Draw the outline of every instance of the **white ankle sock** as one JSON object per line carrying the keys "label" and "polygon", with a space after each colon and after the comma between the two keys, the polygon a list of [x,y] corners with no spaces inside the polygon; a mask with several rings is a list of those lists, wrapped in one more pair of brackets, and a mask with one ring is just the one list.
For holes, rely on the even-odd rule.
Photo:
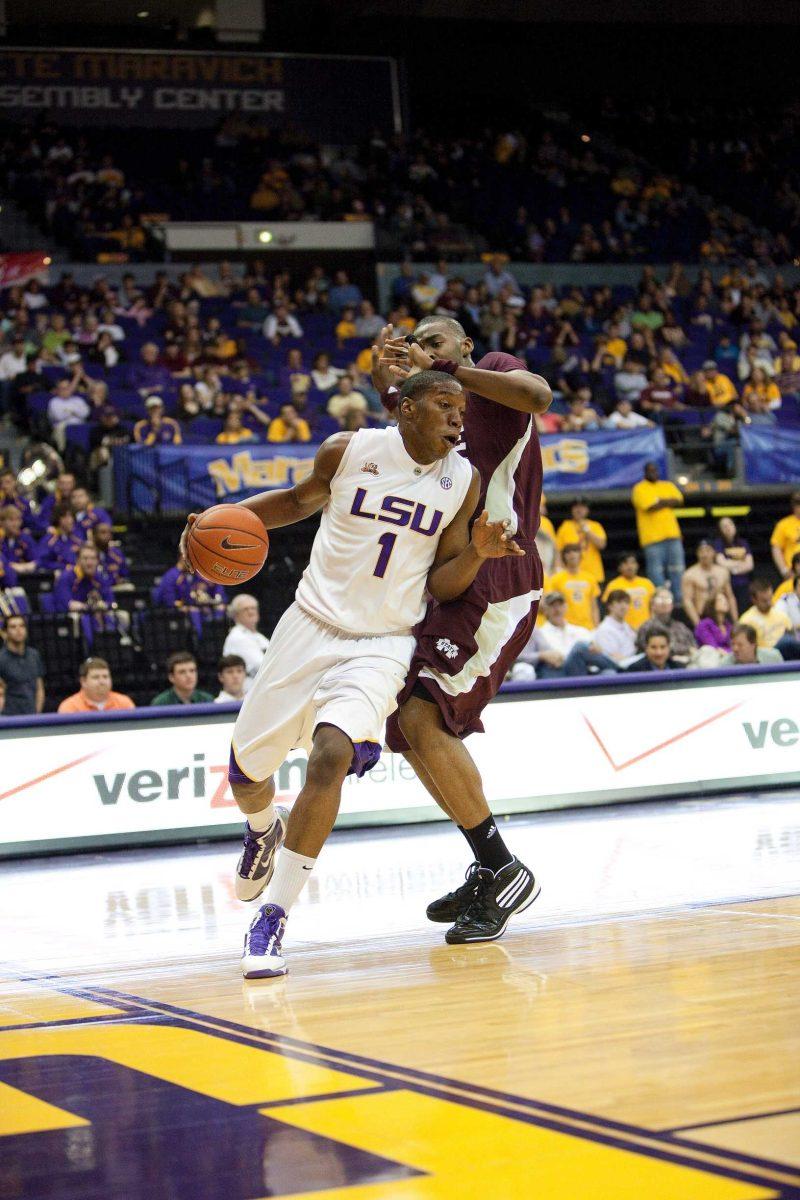
{"label": "white ankle sock", "polygon": [[266,833],[272,826],[276,818],[274,804],[270,802],[267,807],[256,813],[247,814],[247,820],[252,830],[257,833]]}
{"label": "white ankle sock", "polygon": [[278,854],[274,874],[267,888],[266,903],[280,906],[287,914],[298,898],[307,881],[317,860],[291,851],[284,847]]}

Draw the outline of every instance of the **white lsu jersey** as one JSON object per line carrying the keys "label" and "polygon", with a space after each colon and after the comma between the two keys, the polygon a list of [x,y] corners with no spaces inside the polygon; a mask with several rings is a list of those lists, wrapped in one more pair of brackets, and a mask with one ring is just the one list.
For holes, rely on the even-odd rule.
{"label": "white lsu jersey", "polygon": [[356,431],[331,482],[331,498],[325,506],[308,565],[295,592],[298,605],[308,614],[346,633],[372,635],[408,632],[424,615],[426,600],[425,585],[441,535],[462,506],[472,479],[472,466],[454,450],[443,459],[427,465],[418,464],[407,452],[397,427]]}

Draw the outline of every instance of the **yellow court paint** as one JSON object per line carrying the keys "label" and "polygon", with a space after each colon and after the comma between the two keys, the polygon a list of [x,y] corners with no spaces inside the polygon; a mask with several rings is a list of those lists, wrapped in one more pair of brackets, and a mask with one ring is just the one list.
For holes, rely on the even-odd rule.
{"label": "yellow court paint", "polygon": [[506,1198],[536,1196],[538,1200],[559,1200],[595,1197],[602,1200],[760,1200],[778,1195],[774,1190],[713,1175],[702,1170],[673,1163],[441,1099],[404,1091],[308,1103],[264,1112],[278,1120],[414,1167],[428,1175],[391,1183],[391,1194],[379,1185],[325,1191],[325,1200],[387,1200],[478,1200],[489,1194]]}

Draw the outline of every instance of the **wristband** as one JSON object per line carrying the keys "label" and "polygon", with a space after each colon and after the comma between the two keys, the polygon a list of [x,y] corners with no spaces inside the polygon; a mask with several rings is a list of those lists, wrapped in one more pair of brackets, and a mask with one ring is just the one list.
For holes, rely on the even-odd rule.
{"label": "wristband", "polygon": [[393,385],[381,392],[380,399],[382,404],[388,412],[393,413],[396,411],[399,405],[399,389]]}
{"label": "wristband", "polygon": [[452,360],[440,359],[435,359],[431,366],[430,370],[449,374],[455,376],[460,364]]}

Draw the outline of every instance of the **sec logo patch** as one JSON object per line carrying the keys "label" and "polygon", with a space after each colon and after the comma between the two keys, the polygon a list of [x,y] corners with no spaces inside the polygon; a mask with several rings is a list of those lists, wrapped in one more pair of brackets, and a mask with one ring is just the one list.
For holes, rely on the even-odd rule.
{"label": "sec logo patch", "polygon": [[448,490],[452,487],[452,479],[449,477],[444,477],[440,480],[440,484],[443,489]]}

